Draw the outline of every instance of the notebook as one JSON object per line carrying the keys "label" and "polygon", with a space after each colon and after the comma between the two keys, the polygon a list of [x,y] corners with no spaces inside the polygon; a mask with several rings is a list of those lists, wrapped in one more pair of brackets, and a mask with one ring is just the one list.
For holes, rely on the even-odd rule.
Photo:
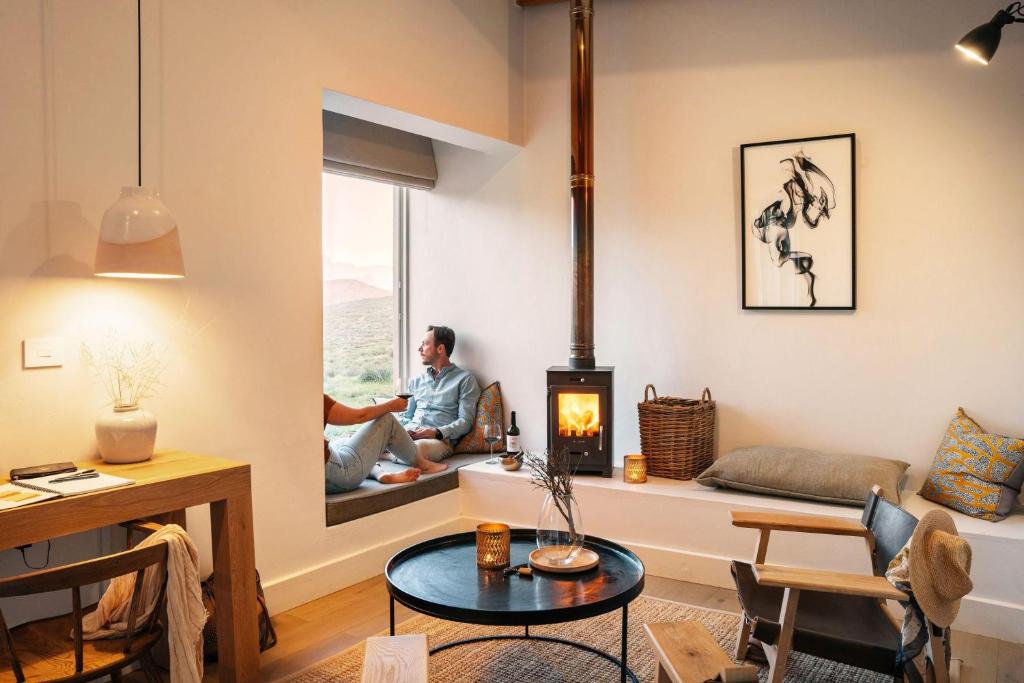
{"label": "notebook", "polygon": [[35,479],[14,481],[0,486],[0,510],[8,509],[64,496],[71,496],[125,486],[135,483],[133,480],[101,473],[96,477],[54,483],[47,476]]}

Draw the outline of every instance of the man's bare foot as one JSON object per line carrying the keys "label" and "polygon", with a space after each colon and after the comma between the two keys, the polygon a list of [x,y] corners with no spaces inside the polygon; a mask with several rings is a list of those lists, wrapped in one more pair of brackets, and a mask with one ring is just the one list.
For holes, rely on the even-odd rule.
{"label": "man's bare foot", "polygon": [[381,474],[378,478],[378,481],[383,484],[388,484],[407,483],[417,480],[421,474],[420,468],[413,467],[400,471]]}
{"label": "man's bare foot", "polygon": [[417,464],[425,474],[430,474],[444,471],[448,469],[448,463],[437,463],[421,458]]}

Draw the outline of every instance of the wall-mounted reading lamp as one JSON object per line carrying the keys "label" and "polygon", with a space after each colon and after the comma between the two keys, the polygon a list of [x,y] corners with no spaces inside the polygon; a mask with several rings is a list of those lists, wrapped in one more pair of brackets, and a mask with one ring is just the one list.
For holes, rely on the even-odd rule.
{"label": "wall-mounted reading lamp", "polygon": [[1021,2],[1013,2],[1004,10],[999,10],[990,21],[971,30],[955,45],[956,49],[974,61],[987,65],[994,55],[1000,42],[1003,27],[1010,24],[1024,22],[1024,10]]}

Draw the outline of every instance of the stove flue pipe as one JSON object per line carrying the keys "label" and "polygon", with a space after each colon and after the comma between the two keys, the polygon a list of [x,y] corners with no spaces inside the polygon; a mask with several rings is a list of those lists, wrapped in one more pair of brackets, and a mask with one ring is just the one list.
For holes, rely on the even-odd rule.
{"label": "stove flue pipe", "polygon": [[594,182],[593,159],[593,87],[591,33],[594,0],[570,0],[571,36],[571,73],[570,96],[571,136],[571,169],[570,182],[571,204],[571,247],[573,263],[573,307],[569,367],[581,369],[595,368],[593,307],[594,303],[594,261],[593,200]]}

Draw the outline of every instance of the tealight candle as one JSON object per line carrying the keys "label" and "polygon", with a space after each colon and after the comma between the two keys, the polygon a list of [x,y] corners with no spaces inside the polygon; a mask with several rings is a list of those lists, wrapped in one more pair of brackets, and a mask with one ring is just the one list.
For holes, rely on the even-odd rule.
{"label": "tealight candle", "polygon": [[641,454],[630,454],[624,456],[624,463],[623,474],[625,483],[643,483],[647,481],[647,472],[646,457]]}
{"label": "tealight candle", "polygon": [[510,528],[507,524],[495,523],[485,523],[477,526],[476,537],[477,563],[480,568],[489,569],[500,569],[510,565]]}

